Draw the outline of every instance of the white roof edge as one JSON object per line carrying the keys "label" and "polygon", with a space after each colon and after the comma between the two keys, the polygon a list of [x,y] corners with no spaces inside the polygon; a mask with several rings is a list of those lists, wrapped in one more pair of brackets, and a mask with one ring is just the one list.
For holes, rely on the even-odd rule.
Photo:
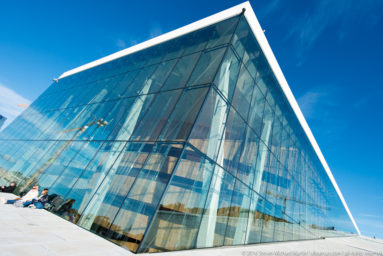
{"label": "white roof edge", "polygon": [[287,98],[302,127],[314,149],[327,174],[333,185],[345,208],[353,224],[359,235],[360,235],[360,231],[351,213],[328,165],[308,125],[294,96],[273,53],[269,44],[249,2],[244,3],[246,9],[245,16],[265,55],[269,63],[274,74]]}
{"label": "white roof edge", "polygon": [[63,73],[59,78],[60,79],[82,71],[130,54],[169,40],[210,25],[239,14],[241,13],[243,8],[246,8],[245,16],[258,42],[264,53],[273,72],[299,121],[302,127],[314,149],[326,172],[345,208],[353,224],[359,235],[361,234],[343,196],[327,163],[313,135],[289,86],[277,61],[266,38],[262,29],[249,2],[245,2],[238,5],[213,15],[190,24],[157,37],[115,53],[89,63]]}

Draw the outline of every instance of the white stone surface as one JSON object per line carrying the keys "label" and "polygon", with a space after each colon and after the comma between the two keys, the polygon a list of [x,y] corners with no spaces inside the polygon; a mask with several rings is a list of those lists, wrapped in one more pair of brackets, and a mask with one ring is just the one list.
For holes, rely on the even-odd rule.
{"label": "white stone surface", "polygon": [[383,256],[383,240],[366,238],[362,236],[351,237],[333,238],[317,240],[289,242],[269,243],[264,244],[215,248],[173,252],[154,254],[157,256],[179,256],[184,255],[207,256],[275,256],[298,256],[302,255],[327,256],[367,256],[378,255]]}
{"label": "white stone surface", "polygon": [[[111,256],[134,255],[134,254],[98,236],[44,210],[40,210],[24,208],[17,208],[12,205],[8,205],[0,204],[0,256],[41,256],[45,255],[54,256],[58,255],[75,256],[86,255],[99,256],[104,255]],[[292,255],[313,255],[317,256],[322,255],[343,255],[352,256],[367,255],[379,255],[383,256],[383,240],[369,238],[361,236],[354,237],[332,238],[321,240],[273,243],[252,245],[190,250],[163,253],[147,254],[141,254],[139,255],[164,256],[179,256],[183,255],[214,256],[229,256]],[[0,193],[0,198],[14,198],[15,196],[11,194]]]}
{"label": "white stone surface", "polygon": [[[98,256],[115,256],[132,255],[134,254],[102,238],[44,210],[24,208],[17,208],[12,205],[0,204],[0,256],[43,256],[47,255],[52,256],[60,255],[73,256],[87,255]],[[16,196],[10,194],[0,193],[0,197],[12,199]]]}

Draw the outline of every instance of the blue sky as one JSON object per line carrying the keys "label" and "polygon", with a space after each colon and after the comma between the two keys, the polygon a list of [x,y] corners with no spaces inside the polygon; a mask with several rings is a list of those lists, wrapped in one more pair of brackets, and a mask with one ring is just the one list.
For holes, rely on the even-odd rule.
{"label": "blue sky", "polygon": [[[318,0],[314,1],[288,0],[259,0],[250,1],[289,84],[337,181],[362,234],[383,238],[383,132],[383,85],[382,81],[383,37],[383,1],[379,0]],[[242,2],[217,0],[205,1],[95,1],[37,1],[2,1],[0,11],[0,113],[12,119],[23,109],[16,104],[31,102],[49,86],[53,78],[68,70],[218,12]]]}

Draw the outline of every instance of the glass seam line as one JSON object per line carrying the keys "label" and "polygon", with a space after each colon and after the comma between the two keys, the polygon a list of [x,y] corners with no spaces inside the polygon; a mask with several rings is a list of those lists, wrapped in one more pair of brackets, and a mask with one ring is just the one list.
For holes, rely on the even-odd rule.
{"label": "glass seam line", "polygon": [[141,248],[145,242],[147,240],[145,239],[147,236],[147,232],[149,232],[153,223],[154,219],[157,215],[159,208],[164,197],[167,192],[172,181],[176,171],[177,171],[176,167],[178,167],[179,163],[180,163],[184,153],[187,146],[191,146],[188,142],[189,137],[193,130],[203,107],[208,97],[211,90],[212,90],[210,86],[207,92],[196,117],[191,128],[187,137],[184,142],[184,146],[183,151],[176,163],[175,167],[174,167],[170,178],[162,195],[156,208],[155,214],[154,215],[150,222],[150,223],[147,227],[147,229],[144,234],[142,241],[137,250],[137,252],[142,252],[147,248]]}
{"label": "glass seam line", "polygon": [[[229,41],[229,46],[225,49],[225,53],[224,53],[215,73],[212,80],[214,86],[214,82],[226,56],[229,48],[231,46],[234,36],[237,31],[238,26],[244,13],[243,12],[239,15],[238,20],[236,26],[233,32]],[[214,167],[212,171],[212,175],[209,186],[204,205],[204,209],[201,211],[201,215],[199,223],[198,228],[193,246],[196,247],[196,243],[201,229],[201,225],[204,214],[206,210],[207,202],[209,195],[211,191],[211,185],[213,181],[214,176],[216,167]],[[222,139],[224,133],[225,133],[226,129],[224,129],[222,133],[221,138],[219,142],[219,146],[218,149],[222,148],[221,147]],[[201,111],[206,103],[206,97],[205,101],[201,107],[199,115]],[[192,133],[192,129],[191,131],[188,138],[187,139],[187,143],[189,142],[190,136]],[[229,106],[228,111],[230,111],[230,103]],[[227,112],[227,114],[226,119],[229,114],[229,112]],[[195,123],[197,122],[198,118],[196,118]],[[214,87],[213,85],[213,87],[214,91],[216,91]],[[226,126],[226,120],[225,122],[225,128]],[[217,161],[213,161],[214,164]],[[225,233],[224,238],[226,235]]]}
{"label": "glass seam line", "polygon": [[[178,159],[176,164],[173,168],[171,175],[165,188],[164,191],[159,199],[156,209],[149,223],[146,228],[142,239],[140,244],[138,245],[137,252],[139,252],[145,248],[141,248],[146,241],[147,233],[150,229],[159,209],[159,207],[165,195],[174,176],[174,174],[179,163],[183,153],[182,153]],[[199,62],[202,57],[204,51],[206,51],[208,45],[212,37],[213,33],[211,33],[208,40],[207,41],[203,51],[202,51],[191,72],[188,78],[185,82],[186,88]],[[184,146],[183,151],[184,153],[186,143],[188,140],[194,128],[195,124],[196,123],[207,98],[211,89],[209,88],[208,92],[205,95],[205,97],[203,103],[202,103],[200,108],[187,137]],[[172,112],[169,116],[174,112],[174,108]],[[224,56],[221,57],[224,58]]]}
{"label": "glass seam line", "polygon": [[[155,153],[154,148],[156,145],[157,147],[157,143],[153,144],[152,152],[149,152],[144,161],[140,170],[134,178],[134,181],[133,181],[131,186],[124,197],[121,201],[120,207],[118,207],[118,209],[116,213],[110,222],[109,228],[107,228],[107,230],[105,233],[105,237],[103,238],[109,238],[109,232],[111,229],[118,215],[126,200],[130,194],[130,192],[136,183],[140,173],[142,169],[143,169],[153,153]],[[144,144],[141,146],[142,147]]]}
{"label": "glass seam line", "polygon": [[[79,155],[82,150],[86,145],[86,144],[90,145],[91,143],[91,141],[87,141],[89,142],[79,143],[81,144],[79,150],[77,150],[73,157],[70,160],[66,166],[64,166],[64,167],[60,173],[52,183],[49,187],[53,187],[55,184],[68,168],[75,158]],[[91,161],[92,161],[99,151],[104,143],[102,141],[98,147],[95,153],[90,159],[91,159],[86,165],[85,169],[87,168]],[[38,177],[38,178],[40,177],[48,171],[48,169],[53,165],[53,161],[52,164],[47,167]],[[66,151],[66,147],[59,155],[56,159],[56,160]],[[95,129],[91,132],[94,134],[97,130]]]}
{"label": "glass seam line", "polygon": [[113,167],[115,163],[119,158],[122,153],[125,149],[129,142],[115,142],[103,141],[105,142],[101,144],[98,150],[91,160],[88,163],[71,187],[66,193],[64,197],[64,198],[68,196],[72,191],[75,187],[77,183],[88,168],[90,164],[95,158],[100,151],[102,147],[106,144],[110,143],[115,144],[121,144],[121,149],[119,153],[117,153],[117,157],[116,158],[111,165],[111,167],[106,170],[105,175],[105,176],[100,183],[98,187],[93,194],[88,198],[90,198],[87,204],[85,205],[84,209],[84,211],[89,204],[89,203],[93,198],[96,193],[97,193],[98,189],[101,185]]}
{"label": "glass seam line", "polygon": [[[137,179],[138,175],[137,176],[131,186],[119,209],[111,222],[111,224],[107,232],[109,232],[109,231],[118,215],[118,214],[120,211],[122,206],[129,194],[135,183]],[[157,97],[160,94],[157,94],[152,100],[142,116],[138,122],[137,121],[136,127],[138,127],[141,122]],[[139,250],[141,245],[144,240],[145,236],[145,232],[144,235],[137,249],[137,251]],[[188,80],[189,80],[194,70],[198,63],[199,59],[198,59],[194,67],[192,72],[190,74]],[[143,165],[141,169],[145,166],[146,162],[147,161],[151,154],[151,152],[145,160],[145,162]],[[147,227],[149,226],[153,219],[154,215],[153,215]],[[136,129],[134,129],[131,136],[129,137],[131,138],[135,130]],[[199,57],[200,59],[202,55],[202,52]],[[183,92],[181,92],[179,97],[181,96]],[[185,84],[187,84],[188,81],[187,80]],[[174,170],[174,166],[172,172],[172,174]],[[159,199],[162,200],[162,197]],[[183,149],[185,146],[184,144]],[[175,68],[175,67],[176,66],[172,67]],[[164,84],[166,81],[163,83]]]}

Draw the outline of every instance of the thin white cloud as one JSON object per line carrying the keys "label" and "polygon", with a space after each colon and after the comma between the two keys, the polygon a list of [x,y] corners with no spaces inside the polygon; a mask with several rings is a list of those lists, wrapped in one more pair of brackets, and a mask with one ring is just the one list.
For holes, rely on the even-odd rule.
{"label": "thin white cloud", "polygon": [[125,49],[127,46],[126,42],[124,40],[120,39],[118,39],[116,44],[119,50]]}
{"label": "thin white cloud", "polygon": [[351,23],[360,22],[360,20],[364,20],[366,25],[370,27],[376,26],[382,16],[375,15],[373,11],[383,3],[382,1],[372,0],[361,1],[357,0],[338,0],[336,1],[326,0],[317,1],[300,16],[297,16],[291,27],[293,27],[286,36],[285,39],[289,39],[293,38],[297,42],[298,56],[301,59],[298,65],[303,63],[304,61],[303,57],[307,51],[312,49],[318,39],[323,35],[324,31],[332,26],[337,26],[339,30],[338,39],[343,40],[349,32],[351,32],[354,26],[350,26]]}
{"label": "thin white cloud", "polygon": [[151,28],[149,32],[149,38],[153,38],[158,36],[162,34],[163,34],[163,30],[158,24],[154,24]]}
{"label": "thin white cloud", "polygon": [[24,109],[24,108],[19,107],[18,104],[29,104],[32,102],[31,101],[25,98],[16,92],[9,88],[1,84],[0,85],[0,114],[6,117],[7,119],[3,127],[2,128],[6,127],[6,126],[14,120]]}
{"label": "thin white cloud", "polygon": [[261,16],[265,17],[278,10],[282,7],[282,3],[281,0],[271,0],[273,1],[268,1],[266,5],[261,9],[259,10],[260,16]]}
{"label": "thin white cloud", "polygon": [[381,218],[379,219],[374,217],[368,216],[361,217],[359,216],[355,218],[358,225],[361,230],[362,235],[372,236],[376,236],[382,238],[383,238],[383,231],[382,233],[383,227],[383,219]]}
{"label": "thin white cloud", "polygon": [[306,51],[311,49],[315,43],[322,34],[327,27],[336,22],[341,18],[345,16],[350,6],[350,2],[342,0],[334,1],[326,1],[319,1],[317,6],[315,6],[305,13],[302,17],[298,18],[298,21],[286,37],[287,39],[292,37],[297,40],[299,52],[298,53],[300,58]]}
{"label": "thin white cloud", "polygon": [[[372,214],[361,213],[360,215],[359,213],[359,216],[371,218],[378,218],[383,219],[383,216],[376,215]],[[383,220],[382,223],[383,225]]]}
{"label": "thin white cloud", "polygon": [[121,37],[116,40],[115,41],[115,46],[116,44],[118,50],[122,50],[135,45],[163,34],[164,33],[162,28],[156,23],[154,23],[149,30],[149,33],[144,37],[143,37],[139,35],[128,35],[130,36],[125,35],[119,36]]}
{"label": "thin white cloud", "polygon": [[305,93],[305,94],[298,98],[298,103],[303,113],[306,118],[315,118],[317,115],[317,110],[318,104],[320,104],[325,95],[325,93],[316,91],[310,91]]}
{"label": "thin white cloud", "polygon": [[338,99],[340,96],[339,88],[335,86],[327,86],[316,87],[297,98],[298,103],[302,111],[304,116],[311,126],[315,135],[315,131],[321,131],[320,133],[323,138],[334,140],[341,138],[339,135],[349,127],[349,121],[342,116],[342,112],[336,110],[342,106]]}

